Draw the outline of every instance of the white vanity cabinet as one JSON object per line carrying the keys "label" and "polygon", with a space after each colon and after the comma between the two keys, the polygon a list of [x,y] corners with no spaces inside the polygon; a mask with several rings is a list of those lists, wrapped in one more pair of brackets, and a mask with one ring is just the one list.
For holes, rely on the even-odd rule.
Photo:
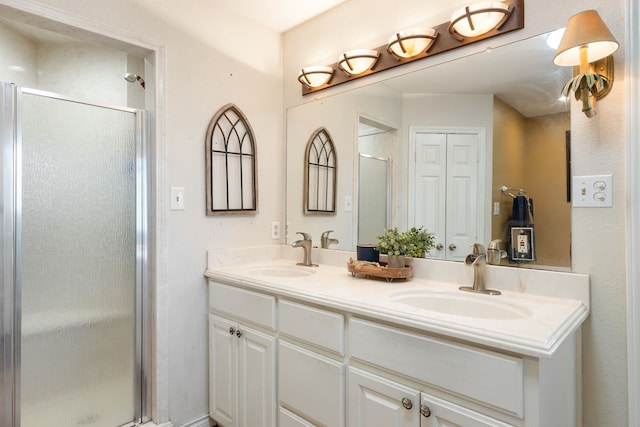
{"label": "white vanity cabinet", "polygon": [[222,427],[276,427],[275,387],[276,357],[275,316],[275,298],[273,297],[213,282],[210,282],[209,347],[209,404],[210,416]]}
{"label": "white vanity cabinet", "polygon": [[419,322],[414,322],[403,312],[382,311],[378,314],[354,303],[350,305],[337,299],[325,304],[313,295],[257,285],[245,280],[238,286],[223,284],[210,278],[209,320],[210,324],[210,416],[222,427],[541,427],[553,426],[574,427],[580,425],[579,365],[580,333],[579,326],[556,342],[550,352],[536,351],[510,336],[481,344],[447,334],[446,328],[436,335]]}

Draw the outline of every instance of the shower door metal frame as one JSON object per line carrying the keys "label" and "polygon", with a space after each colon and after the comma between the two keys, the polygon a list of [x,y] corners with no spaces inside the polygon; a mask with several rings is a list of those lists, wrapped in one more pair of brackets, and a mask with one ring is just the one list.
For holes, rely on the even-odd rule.
{"label": "shower door metal frame", "polygon": [[0,146],[2,155],[0,163],[2,194],[2,203],[0,210],[2,241],[1,251],[3,284],[0,288],[1,329],[0,350],[2,365],[0,369],[0,395],[2,399],[0,417],[0,424],[4,426],[20,427],[20,404],[21,292],[21,197],[22,95],[28,94],[109,109],[133,113],[136,119],[136,242],[135,325],[134,418],[133,422],[145,422],[150,420],[150,408],[151,370],[151,279],[149,267],[152,263],[150,247],[150,165],[151,158],[150,139],[147,132],[149,117],[143,110],[91,102],[33,89],[20,88],[12,84],[0,82]]}

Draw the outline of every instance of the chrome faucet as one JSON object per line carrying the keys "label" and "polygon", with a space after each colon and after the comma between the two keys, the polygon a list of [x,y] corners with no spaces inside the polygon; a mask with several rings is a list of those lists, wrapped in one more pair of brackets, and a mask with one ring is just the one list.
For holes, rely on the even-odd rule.
{"label": "chrome faucet", "polygon": [[485,294],[492,295],[501,295],[500,291],[489,289],[486,288],[485,281],[485,270],[487,258],[487,254],[483,245],[478,243],[473,243],[469,245],[472,247],[472,253],[466,256],[465,260],[465,264],[473,266],[474,276],[473,287],[464,286],[460,287],[460,290]]}
{"label": "chrome faucet", "polygon": [[312,244],[312,240],[311,236],[307,233],[301,232],[296,232],[304,237],[303,239],[293,242],[291,246],[294,247],[302,247],[304,252],[304,257],[303,262],[296,263],[298,265],[314,267],[319,265],[312,263],[311,258]]}
{"label": "chrome faucet", "polygon": [[329,230],[324,232],[323,232],[321,236],[321,248],[329,248],[330,245],[339,243],[339,240],[334,238],[329,238],[329,234],[333,232],[333,230]]}

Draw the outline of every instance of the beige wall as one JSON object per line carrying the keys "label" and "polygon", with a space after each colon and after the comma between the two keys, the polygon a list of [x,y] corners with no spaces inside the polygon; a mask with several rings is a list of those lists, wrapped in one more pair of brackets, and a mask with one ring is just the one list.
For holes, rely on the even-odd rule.
{"label": "beige wall", "polygon": [[557,114],[526,119],[526,154],[527,172],[525,178],[525,188],[534,199],[536,248],[538,252],[537,263],[543,265],[566,267],[571,267],[570,253],[571,249],[571,205],[567,201],[566,173],[567,169],[566,156],[566,131],[570,129],[570,118],[568,114]]}
{"label": "beige wall", "polygon": [[[560,2],[552,0],[526,0],[525,5],[525,28],[497,39],[392,70],[363,79],[368,83],[412,70],[422,68],[500,44],[522,39],[562,27],[570,16],[582,10],[594,9],[599,12],[621,45],[615,55],[616,79],[612,92],[597,105],[598,117],[589,120],[580,111],[578,104],[573,102],[571,115],[573,175],[613,174],[614,208],[572,208],[572,271],[591,275],[592,313],[583,328],[583,415],[584,427],[627,426],[626,336],[625,227],[625,140],[624,47],[625,33],[624,18],[625,4],[623,0],[586,0],[578,2]],[[386,0],[351,0],[285,34],[283,81],[285,107],[308,101],[301,96],[296,74],[300,68],[312,64],[332,64],[340,53],[347,49],[379,46],[385,43],[391,32],[417,24],[436,25],[447,21],[452,11],[466,4],[463,0],[440,1],[436,0],[397,0],[391,8]],[[360,81],[352,85],[347,84],[329,91],[347,90],[364,83]]]}
{"label": "beige wall", "polygon": [[504,243],[508,241],[505,225],[510,216],[513,198],[499,190],[502,185],[517,189],[524,189],[534,202],[535,224],[535,235],[537,258],[535,264],[547,266],[570,267],[571,235],[571,206],[566,200],[566,154],[565,131],[570,129],[570,118],[568,114],[558,114],[527,118],[496,97],[494,101],[493,184],[492,189],[494,202],[500,203],[500,215],[492,217],[492,239],[502,239]]}
{"label": "beige wall", "polygon": [[493,143],[493,168],[492,201],[500,203],[500,215],[492,217],[492,239],[501,239],[506,248],[509,236],[504,226],[510,217],[513,198],[501,192],[500,187],[505,186],[520,189],[526,189],[526,118],[521,114],[498,98],[494,96],[493,112],[494,116],[493,129],[494,138]]}

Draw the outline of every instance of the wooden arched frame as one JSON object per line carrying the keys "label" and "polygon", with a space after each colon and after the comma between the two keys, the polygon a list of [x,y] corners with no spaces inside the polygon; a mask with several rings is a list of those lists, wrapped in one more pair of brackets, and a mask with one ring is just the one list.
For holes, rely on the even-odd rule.
{"label": "wooden arched frame", "polygon": [[303,210],[306,215],[336,215],[336,209],[337,177],[337,155],[333,141],[328,131],[324,128],[320,128],[314,131],[307,144],[305,151],[305,158],[304,165],[305,169],[304,180]]}
{"label": "wooden arched frame", "polygon": [[239,108],[233,104],[226,104],[213,117],[207,129],[205,145],[206,169],[206,216],[223,215],[252,215],[257,213],[257,205],[258,199],[256,166],[257,154],[254,135],[248,120]]}

